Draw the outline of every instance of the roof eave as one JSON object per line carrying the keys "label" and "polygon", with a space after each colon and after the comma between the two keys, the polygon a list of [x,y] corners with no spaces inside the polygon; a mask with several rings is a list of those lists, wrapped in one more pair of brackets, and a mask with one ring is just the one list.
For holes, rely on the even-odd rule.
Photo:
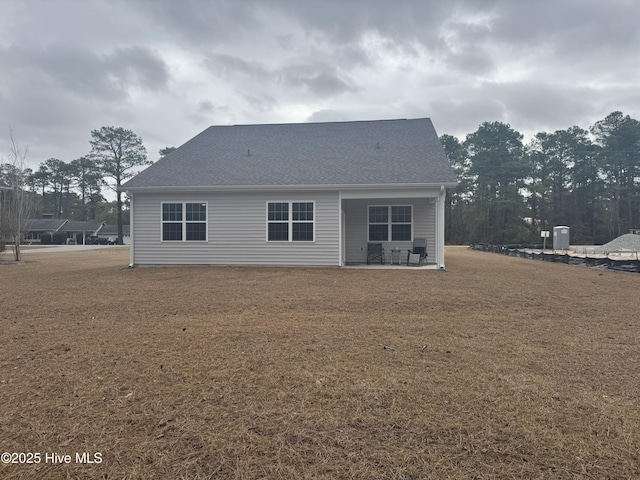
{"label": "roof eave", "polygon": [[372,189],[389,190],[394,189],[417,188],[455,188],[459,183],[455,182],[414,183],[384,184],[315,184],[293,185],[222,185],[200,186],[163,186],[141,187],[121,187],[119,191],[135,193],[146,192],[150,193],[159,192],[185,192],[208,191],[262,191],[285,190],[349,190]]}

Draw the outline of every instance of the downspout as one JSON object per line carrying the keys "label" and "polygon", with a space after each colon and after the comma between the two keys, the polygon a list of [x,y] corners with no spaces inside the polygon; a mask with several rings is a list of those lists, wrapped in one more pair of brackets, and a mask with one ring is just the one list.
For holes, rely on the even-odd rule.
{"label": "downspout", "polygon": [[338,253],[339,257],[338,260],[338,264],[341,268],[344,266],[343,259],[343,238],[344,232],[342,227],[343,225],[342,202],[342,192],[338,190],[338,227],[339,235],[338,240],[339,244]]}
{"label": "downspout", "polygon": [[[130,198],[130,259],[129,268],[133,268],[134,264],[134,247],[135,243],[134,238],[134,196],[131,192],[127,192]],[[124,239],[123,242],[124,245]]]}
{"label": "downspout", "polygon": [[436,209],[436,261],[439,271],[445,271],[444,247],[445,241],[445,208],[446,190],[443,184],[440,188],[440,193],[437,200]]}

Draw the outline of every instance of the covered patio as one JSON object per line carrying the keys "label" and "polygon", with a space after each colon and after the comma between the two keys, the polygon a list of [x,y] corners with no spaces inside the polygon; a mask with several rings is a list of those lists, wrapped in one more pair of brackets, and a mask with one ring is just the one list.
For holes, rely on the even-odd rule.
{"label": "covered patio", "polygon": [[[446,190],[441,186],[428,188],[414,188],[400,191],[392,188],[372,191],[365,190],[341,192],[341,265],[347,267],[362,267],[430,269],[444,269],[444,205]],[[407,266],[407,257],[415,238],[427,238],[427,251],[426,264]],[[384,265],[377,261],[367,266],[367,247],[368,243],[381,243],[384,250]]]}

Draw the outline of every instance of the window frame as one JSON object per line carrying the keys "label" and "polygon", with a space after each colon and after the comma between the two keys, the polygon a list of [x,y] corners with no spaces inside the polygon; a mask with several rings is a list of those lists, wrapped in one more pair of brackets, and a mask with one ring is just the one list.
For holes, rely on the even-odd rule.
{"label": "window frame", "polygon": [[[368,242],[373,242],[388,241],[389,237],[389,231],[390,220],[389,211],[389,207],[384,205],[367,205],[367,236]],[[382,226],[386,227],[386,239],[371,238],[371,225]],[[386,215],[384,215],[387,221],[371,222],[371,208],[380,209],[386,209]]]}
{"label": "window frame", "polygon": [[[409,242],[413,240],[414,228],[413,226],[414,222],[413,217],[414,209],[414,205],[410,204],[399,204],[383,205],[376,204],[372,205],[367,205],[367,242],[402,242],[406,241]],[[409,225],[410,229],[409,240],[397,240],[393,238],[393,225]],[[398,208],[410,208],[410,222],[393,222],[393,207]],[[373,208],[386,208],[387,212],[387,222],[371,222],[370,209]],[[386,225],[387,229],[387,235],[386,239],[379,239],[371,240],[371,232],[370,225]]]}
{"label": "window frame", "polygon": [[[191,243],[207,243],[209,230],[208,226],[209,222],[209,207],[207,201],[183,200],[177,200],[175,201],[162,201],[160,208],[160,238],[161,242],[174,243],[186,242]],[[204,220],[187,220],[187,205],[197,205],[204,206],[205,210],[204,215]],[[187,226],[191,224],[204,224],[204,229],[205,239],[187,239]],[[164,230],[164,224],[181,224],[181,239],[165,239]],[[164,205],[181,205],[180,214],[180,220],[164,220]]]}
{"label": "window frame", "polygon": [[[315,200],[267,200],[265,208],[265,239],[267,243],[315,243],[316,239],[316,204]],[[269,215],[269,204],[287,204],[287,220],[270,220]],[[312,220],[299,220],[294,219],[294,204],[312,204]],[[304,224],[311,225],[312,232],[312,236],[311,240],[299,240],[294,239],[294,224]],[[277,240],[278,239],[271,240],[269,237],[269,226],[273,224],[283,224],[287,225],[287,239]]]}

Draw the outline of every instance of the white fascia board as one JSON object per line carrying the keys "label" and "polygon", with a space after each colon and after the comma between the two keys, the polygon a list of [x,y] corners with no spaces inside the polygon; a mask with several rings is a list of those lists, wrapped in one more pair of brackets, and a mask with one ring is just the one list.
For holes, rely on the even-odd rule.
{"label": "white fascia board", "polygon": [[387,188],[383,189],[379,188],[359,189],[352,189],[340,190],[342,199],[356,199],[379,198],[436,198],[439,196],[440,188],[439,186],[435,187],[405,187]]}
{"label": "white fascia board", "polygon": [[435,194],[424,195],[424,193],[420,196],[436,196],[442,187],[447,188],[453,188],[457,186],[457,183],[437,183],[435,184],[374,184],[370,185],[354,184],[318,185],[311,184],[303,185],[247,185],[181,186],[139,187],[121,188],[120,190],[127,193],[139,193],[146,192],[150,193],[167,192],[171,193],[213,191],[217,192],[232,191],[320,191],[340,191],[344,192],[355,191],[382,191],[386,190],[398,192],[410,190],[417,191],[433,191]]}

